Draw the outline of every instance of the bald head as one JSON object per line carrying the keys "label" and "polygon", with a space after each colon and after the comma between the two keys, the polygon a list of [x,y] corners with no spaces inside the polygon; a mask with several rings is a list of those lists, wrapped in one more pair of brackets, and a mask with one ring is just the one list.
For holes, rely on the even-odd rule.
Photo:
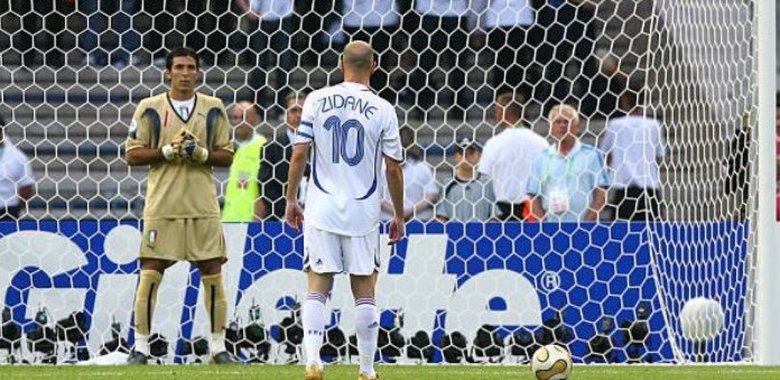
{"label": "bald head", "polygon": [[346,73],[347,71],[362,72],[371,72],[373,68],[374,56],[371,46],[366,41],[352,41],[345,46],[343,54],[343,69]]}
{"label": "bald head", "polygon": [[253,135],[255,127],[259,125],[261,121],[261,118],[257,108],[252,102],[246,101],[240,101],[231,108],[229,116],[231,123],[235,128],[235,136],[238,141],[243,141],[249,138]]}
{"label": "bald head", "polygon": [[260,116],[254,104],[248,101],[240,101],[234,105],[231,109],[230,116],[231,123],[233,126],[237,126],[245,122],[252,126],[256,126],[260,121]]}

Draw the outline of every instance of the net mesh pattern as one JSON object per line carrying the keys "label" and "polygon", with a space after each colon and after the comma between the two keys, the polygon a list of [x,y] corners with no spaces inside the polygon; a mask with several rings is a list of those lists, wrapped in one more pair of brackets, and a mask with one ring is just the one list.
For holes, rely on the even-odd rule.
{"label": "net mesh pattern", "polygon": [[[200,52],[201,92],[221,98],[227,107],[245,99],[258,105],[260,119],[255,130],[271,139],[284,134],[288,97],[342,81],[338,65],[343,45],[351,39],[368,40],[377,52],[378,68],[370,83],[376,92],[396,106],[408,159],[407,198],[410,237],[396,249],[383,251],[384,273],[379,285],[380,331],[379,357],[388,362],[524,362],[540,344],[561,343],[581,362],[741,361],[753,359],[753,271],[756,159],[756,83],[754,1],[726,0],[448,2],[441,13],[407,0],[377,1],[364,13],[358,1],[251,2],[189,1],[11,1],[0,4],[0,77],[5,141],[28,155],[36,191],[1,237],[0,295],[5,294],[0,353],[7,361],[57,361],[89,358],[131,346],[137,247],[144,242],[138,229],[144,203],[147,169],[126,167],[122,149],[136,104],[143,98],[166,91],[165,56],[173,47],[190,46]],[[573,208],[578,196],[591,200],[596,187],[609,187],[600,225],[584,221],[584,214],[563,223],[493,223],[498,199],[486,189],[476,193],[452,178],[475,146],[482,147],[501,131],[494,101],[506,91],[522,105],[522,119],[535,133],[553,142],[548,111],[562,103],[574,106],[582,123],[578,140],[592,148],[593,156],[578,173],[592,182],[590,190],[572,189],[566,203]],[[279,223],[225,226],[229,252],[240,256],[226,266],[231,321],[227,348],[248,361],[281,363],[302,361],[300,309],[303,289],[301,239]],[[156,358],[167,363],[204,360],[208,328],[196,271],[179,264],[166,275],[155,316]],[[357,357],[349,286],[341,278],[327,307],[333,312],[322,355],[339,362]],[[635,118],[657,123],[621,141],[618,122],[631,107],[621,109],[621,102],[635,103]],[[434,222],[455,192],[464,198],[449,206],[474,217],[442,224]],[[221,199],[229,171],[217,168],[215,175]],[[544,182],[538,189],[550,198],[541,203],[550,215],[555,203]],[[626,181],[617,156],[636,166]],[[413,213],[410,205],[425,198],[428,205]],[[273,162],[272,167],[280,172],[286,162]],[[300,284],[291,290],[274,284]],[[504,178],[491,178],[493,189]]]}

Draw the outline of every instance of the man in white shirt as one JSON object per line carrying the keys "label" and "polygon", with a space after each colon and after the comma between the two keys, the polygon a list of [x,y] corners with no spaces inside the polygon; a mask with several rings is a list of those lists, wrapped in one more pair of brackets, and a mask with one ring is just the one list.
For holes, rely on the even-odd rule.
{"label": "man in white shirt", "polygon": [[[431,220],[434,216],[433,209],[439,198],[439,189],[435,181],[434,169],[425,161],[420,147],[415,144],[415,133],[410,127],[402,127],[400,131],[401,143],[405,152],[405,159],[402,165],[404,181],[404,217],[406,221],[412,219],[423,222]],[[393,206],[388,193],[382,201],[382,213],[381,218],[384,222],[393,218]]]}
{"label": "man in white shirt", "polygon": [[395,102],[397,87],[389,83],[392,69],[398,67],[398,54],[403,48],[395,36],[400,24],[400,17],[395,0],[356,1],[352,0],[342,0],[343,29],[352,41],[361,40],[369,43],[377,54],[378,66],[371,79],[371,86],[380,96],[389,101]]}
{"label": "man in white shirt", "polygon": [[637,97],[635,93],[628,91],[620,99],[620,107],[628,115],[610,120],[600,139],[600,148],[607,156],[607,163],[614,178],[612,182],[614,191],[612,204],[615,214],[615,219],[644,221],[660,218],[660,212],[657,195],[660,188],[659,169],[659,162],[665,155],[664,141],[660,124],[657,120],[644,116],[641,108],[637,106]]}
{"label": "man in white shirt", "polygon": [[1,116],[0,119],[0,220],[17,220],[23,207],[25,202],[33,195],[35,183],[29,161],[25,154],[13,144],[4,132],[6,122]]}
{"label": "man in white shirt", "polygon": [[[270,115],[266,115],[266,120],[281,114],[284,107],[283,101],[290,90],[287,79],[297,64],[291,44],[293,40],[293,36],[299,29],[299,19],[294,12],[294,1],[286,0],[236,0],[237,4],[251,22],[257,22],[257,29],[251,32],[249,46],[256,56],[252,58],[254,68],[249,74],[248,84],[255,93],[254,101],[258,104],[271,104]],[[279,70],[274,77],[274,83],[267,83],[267,74],[275,68]]]}
{"label": "man in white shirt", "polygon": [[494,107],[494,118],[500,133],[491,138],[486,142],[478,168],[479,172],[492,178],[500,219],[520,221],[529,219],[530,211],[526,189],[526,185],[531,172],[531,166],[534,159],[542,153],[549,145],[545,139],[531,130],[524,124],[523,115],[522,99],[510,93],[502,93],[497,97]]}
{"label": "man in white shirt", "polygon": [[[360,365],[359,380],[377,379],[373,364],[377,343],[379,322],[374,293],[380,261],[379,244],[381,159],[385,162],[388,186],[395,213],[388,226],[389,242],[394,245],[404,235],[402,154],[396,114],[393,106],[375,94],[368,86],[375,65],[372,47],[363,41],[353,41],[345,47],[340,64],[344,77],[344,83],[311,92],[304,103],[301,124],[298,129],[288,176],[286,222],[295,229],[304,228],[304,265],[308,278],[307,297],[303,304],[302,318],[304,334],[303,343],[307,359],[305,380],[322,380],[323,366],[320,356],[326,322],[325,302],[333,284],[333,275],[342,272],[349,273],[355,304],[355,323]],[[298,188],[310,148],[312,152],[312,172],[307,193],[307,205],[305,215],[297,201]]]}

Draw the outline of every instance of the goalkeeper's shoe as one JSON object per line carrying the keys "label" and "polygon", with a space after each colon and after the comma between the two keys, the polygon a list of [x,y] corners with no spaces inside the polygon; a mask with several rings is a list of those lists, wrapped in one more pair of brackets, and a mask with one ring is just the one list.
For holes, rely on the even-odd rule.
{"label": "goalkeeper's shoe", "polygon": [[376,374],[372,377],[366,374],[361,372],[359,375],[358,380],[381,380],[379,375],[377,374]]}
{"label": "goalkeeper's shoe", "polygon": [[127,364],[130,365],[144,365],[148,363],[148,356],[138,351],[133,350],[129,355],[127,359]]}
{"label": "goalkeeper's shoe", "polygon": [[211,357],[210,363],[215,364],[221,365],[226,364],[237,364],[241,363],[226,351],[223,351]]}
{"label": "goalkeeper's shoe", "polygon": [[305,375],[304,380],[323,380],[323,376],[324,372],[322,368],[320,367],[315,366],[311,365],[306,367],[306,371]]}

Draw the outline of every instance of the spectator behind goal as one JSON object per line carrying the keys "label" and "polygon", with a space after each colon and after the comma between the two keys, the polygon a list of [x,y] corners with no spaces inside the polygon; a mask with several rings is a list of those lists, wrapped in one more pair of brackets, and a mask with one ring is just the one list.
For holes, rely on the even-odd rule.
{"label": "spectator behind goal", "polygon": [[231,108],[229,116],[231,124],[234,128],[234,143],[235,153],[224,195],[224,205],[222,211],[222,220],[226,222],[249,222],[262,220],[266,212],[264,205],[260,197],[261,193],[259,175],[263,149],[267,142],[267,138],[255,132],[260,122],[260,113],[257,107],[249,101],[240,101]]}
{"label": "spectator behind goal", "polygon": [[[272,220],[283,220],[286,206],[284,187],[287,182],[289,166],[296,132],[301,123],[302,109],[307,93],[300,91],[288,93],[284,100],[285,106],[285,119],[284,126],[279,127],[273,136],[269,136],[269,141],[264,148],[263,158],[261,164],[259,178],[262,185],[262,196],[266,212],[265,216]],[[303,179],[299,187],[298,196],[299,203],[303,208],[305,205],[306,188],[310,175],[310,165],[307,164],[304,169]]]}
{"label": "spectator behind goal", "polygon": [[[420,221],[430,221],[433,217],[433,207],[439,199],[439,191],[435,181],[433,169],[425,161],[420,147],[416,145],[414,131],[406,126],[400,129],[401,143],[405,153],[405,160],[401,165],[403,170],[404,184],[404,220],[414,219]],[[386,193],[381,205],[382,211],[381,220],[390,220],[393,214],[392,204],[388,195]]]}
{"label": "spectator behind goal", "polygon": [[534,160],[531,175],[528,184],[528,194],[532,197],[531,210],[536,220],[564,222],[597,221],[601,210],[605,203],[606,193],[609,183],[602,153],[592,146],[578,141],[581,130],[581,122],[578,112],[571,105],[562,104],[553,107],[549,114],[550,134],[556,142]]}
{"label": "spectator behind goal", "polygon": [[491,179],[486,175],[480,173],[475,170],[481,156],[481,148],[475,141],[465,138],[456,144],[453,150],[453,159],[456,164],[454,175],[445,181],[445,186],[442,192],[442,199],[436,208],[436,216],[439,221],[482,222],[489,220],[496,215],[495,200]]}
{"label": "spectator behind goal", "polygon": [[612,186],[614,190],[612,206],[615,219],[640,221],[656,219],[660,217],[658,198],[660,186],[660,178],[659,161],[664,157],[665,149],[660,123],[653,118],[644,116],[641,108],[637,106],[637,94],[627,91],[620,99],[620,107],[627,115],[609,121],[600,139],[600,148],[607,156],[607,160],[612,176]]}
{"label": "spectator behind goal", "polygon": [[525,191],[533,160],[541,154],[549,145],[545,139],[531,130],[523,119],[523,110],[522,101],[520,97],[508,92],[498,95],[494,107],[493,114],[498,134],[488,140],[485,145],[478,168],[479,172],[486,175],[493,180],[493,186],[495,190],[495,197],[499,211],[498,218],[502,220],[511,220],[518,221],[527,220],[529,216],[528,198]]}
{"label": "spectator behind goal", "polygon": [[35,182],[30,163],[26,155],[19,149],[12,142],[5,133],[6,122],[0,115],[0,165],[2,172],[0,180],[0,220],[14,220],[18,219],[25,202],[33,195]]}

